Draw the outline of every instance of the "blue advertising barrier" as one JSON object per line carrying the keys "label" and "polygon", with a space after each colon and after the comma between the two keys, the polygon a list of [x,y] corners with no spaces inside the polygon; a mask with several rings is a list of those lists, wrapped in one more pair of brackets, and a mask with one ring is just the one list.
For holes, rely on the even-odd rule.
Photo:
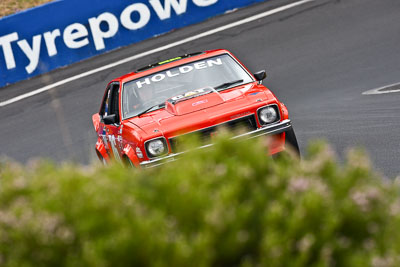
{"label": "blue advertising barrier", "polygon": [[0,87],[44,73],[103,53],[111,50],[147,39],[167,32],[172,30],[203,21],[208,18],[236,8],[244,7],[253,3],[267,1],[265,0],[129,0],[115,0],[111,1],[99,0],[57,0],[36,8],[0,19]]}

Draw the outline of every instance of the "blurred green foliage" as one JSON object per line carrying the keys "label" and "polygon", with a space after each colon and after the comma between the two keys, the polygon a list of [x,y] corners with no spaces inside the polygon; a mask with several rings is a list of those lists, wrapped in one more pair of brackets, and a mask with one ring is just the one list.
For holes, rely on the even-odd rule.
{"label": "blurred green foliage", "polygon": [[233,141],[225,137],[219,137],[214,147],[185,154],[181,159],[158,168],[143,170],[126,169],[119,165],[82,167],[71,165],[56,166],[50,163],[31,163],[27,167],[4,161],[0,167],[0,266],[21,267],[36,266],[114,266],[342,266],[399,266],[400,238],[400,199],[396,182],[384,179],[371,171],[369,162],[362,152],[351,151],[344,164],[340,165],[327,145],[320,142],[309,147],[308,157],[300,162],[286,153],[277,158],[267,157],[261,140]]}

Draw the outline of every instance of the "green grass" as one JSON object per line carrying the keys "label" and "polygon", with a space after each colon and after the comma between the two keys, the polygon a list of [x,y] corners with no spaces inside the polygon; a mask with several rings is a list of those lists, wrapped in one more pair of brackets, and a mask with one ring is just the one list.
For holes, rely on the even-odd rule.
{"label": "green grass", "polygon": [[0,17],[2,17],[16,13],[23,10],[43,4],[51,1],[53,0],[1,0],[0,3]]}
{"label": "green grass", "polygon": [[368,158],[361,152],[351,151],[343,164],[339,164],[330,149],[325,144],[315,144],[309,148],[308,156],[301,161],[286,155],[273,159],[266,156],[262,141],[233,142],[225,137],[219,136],[215,147],[187,154],[179,160],[160,167],[141,171],[125,168],[117,164],[105,167],[98,165],[84,167],[68,164],[57,166],[51,163],[30,163],[26,167],[10,162],[0,163],[0,266],[116,266],[277,266],[400,266],[400,208],[399,185],[395,181],[385,180],[371,170]]}

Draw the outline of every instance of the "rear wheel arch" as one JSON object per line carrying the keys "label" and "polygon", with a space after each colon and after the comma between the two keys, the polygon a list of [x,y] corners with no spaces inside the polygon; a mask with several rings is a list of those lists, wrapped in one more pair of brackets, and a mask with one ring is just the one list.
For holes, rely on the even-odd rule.
{"label": "rear wheel arch", "polygon": [[96,154],[99,160],[105,165],[107,164],[107,161],[106,160],[100,152],[96,149],[95,150]]}
{"label": "rear wheel arch", "polygon": [[104,144],[102,140],[99,137],[98,140],[95,146],[95,150],[96,154],[101,162],[106,163],[110,160],[110,159]]}

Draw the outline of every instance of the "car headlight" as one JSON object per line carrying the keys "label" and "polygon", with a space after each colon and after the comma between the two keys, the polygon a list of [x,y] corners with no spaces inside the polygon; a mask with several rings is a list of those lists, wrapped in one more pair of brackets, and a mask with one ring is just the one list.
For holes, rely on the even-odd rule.
{"label": "car headlight", "polygon": [[260,109],[259,108],[258,115],[259,119],[261,124],[263,125],[272,123],[277,121],[279,118],[278,112],[276,106],[268,106]]}
{"label": "car headlight", "polygon": [[149,157],[157,157],[167,153],[168,151],[166,143],[164,138],[158,138],[160,139],[155,139],[147,142],[146,144],[146,148]]}

